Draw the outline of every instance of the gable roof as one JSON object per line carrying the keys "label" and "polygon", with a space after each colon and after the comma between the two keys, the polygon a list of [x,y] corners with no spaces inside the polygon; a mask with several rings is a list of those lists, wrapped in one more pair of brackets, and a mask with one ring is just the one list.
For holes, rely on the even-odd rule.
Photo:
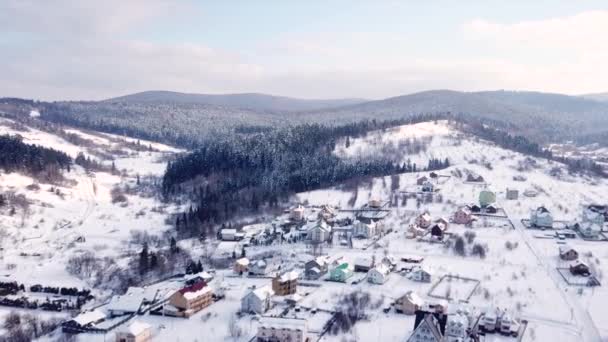
{"label": "gable roof", "polygon": [[253,296],[255,297],[261,301],[267,299],[265,298],[270,297],[274,295],[274,291],[272,289],[270,285],[266,285],[255,289],[253,289],[248,293],[244,297]]}
{"label": "gable roof", "polygon": [[445,315],[423,311],[416,311],[415,326],[412,336],[419,330],[426,328],[431,332],[435,341],[439,342],[443,341],[443,337],[445,332],[445,328],[447,320],[447,315]]}
{"label": "gable roof", "polygon": [[129,334],[133,336],[137,336],[143,332],[151,327],[149,324],[139,321],[136,320],[131,323],[132,324],[124,325],[118,330],[121,332]]}
{"label": "gable roof", "polygon": [[202,281],[183,288],[178,291],[181,294],[187,299],[191,299],[196,298],[206,293],[211,291],[210,287],[207,286],[206,282]]}

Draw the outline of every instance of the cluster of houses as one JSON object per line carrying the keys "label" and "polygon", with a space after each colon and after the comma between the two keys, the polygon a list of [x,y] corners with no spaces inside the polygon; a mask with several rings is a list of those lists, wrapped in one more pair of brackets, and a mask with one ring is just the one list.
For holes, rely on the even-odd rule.
{"label": "cluster of houses", "polygon": [[469,342],[480,341],[480,335],[488,333],[498,333],[510,336],[518,336],[520,328],[520,323],[512,318],[506,311],[501,311],[494,309],[489,309],[478,318],[465,310],[459,310],[448,314],[446,308],[440,304],[432,308],[419,309],[415,311],[415,316],[414,329],[410,336],[405,340],[408,342]]}
{"label": "cluster of houses", "polygon": [[152,286],[144,288],[136,287],[130,287],[124,295],[115,296],[106,304],[94,310],[86,311],[63,323],[62,328],[63,332],[71,334],[86,333],[106,333],[110,331],[115,331],[116,341],[136,341],[141,342],[150,340],[151,334],[151,329],[149,325],[133,318],[138,315],[142,315],[147,313],[175,317],[189,318],[194,314],[210,306],[219,298],[208,284],[208,272],[203,275],[190,276],[182,282],[170,282],[163,286]]}
{"label": "cluster of houses", "polygon": [[580,276],[587,277],[591,275],[591,272],[589,266],[579,260],[579,254],[574,248],[567,244],[559,245],[559,256],[562,261],[568,262],[572,262],[568,267],[571,274],[575,276]]}
{"label": "cluster of houses", "polygon": [[608,218],[608,206],[602,205],[593,204],[584,207],[581,220],[573,226],[578,230],[581,235],[586,238],[593,239],[597,239],[601,235],[604,225]]}
{"label": "cluster of houses", "polygon": [[435,240],[442,241],[447,231],[449,224],[448,220],[444,218],[433,219],[429,212],[426,211],[416,217],[413,225],[411,225],[409,231],[410,233],[409,237],[420,237],[425,236],[429,234],[431,238]]}
{"label": "cluster of houses", "polygon": [[290,271],[282,274],[278,274],[272,278],[271,283],[260,287],[254,287],[249,290],[241,300],[241,312],[245,313],[262,314],[266,313],[271,308],[273,303],[272,300],[274,296],[284,297],[288,301],[297,301],[297,293],[299,273],[295,271]]}

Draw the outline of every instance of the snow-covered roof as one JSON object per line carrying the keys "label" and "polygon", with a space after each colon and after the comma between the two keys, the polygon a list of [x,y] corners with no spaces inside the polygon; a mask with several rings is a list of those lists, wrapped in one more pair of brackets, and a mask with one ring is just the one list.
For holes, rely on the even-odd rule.
{"label": "snow-covered roof", "polygon": [[221,230],[221,234],[224,234],[233,235],[237,233],[237,230],[235,229],[231,229],[225,228]]}
{"label": "snow-covered roof", "polygon": [[296,271],[290,271],[281,275],[279,280],[282,282],[285,282],[294,280],[298,279],[299,275],[300,274]]}
{"label": "snow-covered roof", "polygon": [[303,319],[295,318],[266,317],[265,317],[260,318],[260,326],[262,327],[279,329],[298,330],[305,331],[307,328],[307,320]]}
{"label": "snow-covered roof", "polygon": [[137,312],[142,303],[144,299],[152,300],[154,298],[146,298],[146,292],[144,288],[136,287],[130,287],[124,295],[116,296],[113,297],[108,305],[108,310],[113,311],[133,312]]}
{"label": "snow-covered roof", "polygon": [[386,264],[382,263],[381,263],[372,269],[372,270],[381,274],[385,276],[389,274],[390,273],[390,269],[389,268]]}
{"label": "snow-covered roof", "polygon": [[424,304],[424,300],[415,292],[410,290],[411,291],[406,292],[406,293],[402,298],[404,297],[410,302],[417,305],[421,306]]}
{"label": "snow-covered roof", "polygon": [[151,326],[147,323],[135,320],[131,323],[127,325],[124,325],[117,330],[120,332],[127,333],[133,336],[137,336],[139,335],[146,330],[151,328]]}
{"label": "snow-covered roof", "polygon": [[568,244],[564,244],[559,246],[559,252],[560,254],[564,254],[569,252],[571,251],[575,251],[576,253],[576,250],[569,245]]}
{"label": "snow-covered roof", "polygon": [[250,295],[252,295],[256,297],[260,300],[264,300],[268,297],[274,296],[274,292],[269,284],[264,286],[260,287],[252,290],[244,296],[246,297]]}
{"label": "snow-covered roof", "polygon": [[72,319],[77,323],[77,324],[81,326],[85,326],[89,324],[97,322],[106,318],[106,314],[100,310],[98,309],[94,309],[96,310],[89,311],[82,313]]}
{"label": "snow-covered roof", "polygon": [[237,264],[244,266],[248,266],[249,264],[250,263],[248,258],[244,257],[242,258],[241,258],[237,260],[236,261]]}

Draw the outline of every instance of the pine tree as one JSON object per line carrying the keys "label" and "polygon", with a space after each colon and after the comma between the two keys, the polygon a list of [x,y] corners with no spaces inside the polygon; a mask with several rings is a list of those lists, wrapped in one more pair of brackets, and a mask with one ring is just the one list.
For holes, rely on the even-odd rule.
{"label": "pine tree", "polygon": [[173,237],[171,237],[170,242],[170,250],[172,254],[176,254],[178,251],[177,243],[175,238]]}
{"label": "pine tree", "polygon": [[144,242],[142,249],[140,253],[139,268],[140,274],[145,274],[149,269],[149,259],[148,246],[147,242]]}

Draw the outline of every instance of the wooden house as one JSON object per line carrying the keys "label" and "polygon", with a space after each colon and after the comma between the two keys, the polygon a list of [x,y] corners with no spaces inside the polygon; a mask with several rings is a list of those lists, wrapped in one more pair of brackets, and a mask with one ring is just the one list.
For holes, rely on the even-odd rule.
{"label": "wooden house", "polygon": [[429,181],[429,178],[425,176],[420,176],[422,177],[417,178],[417,185],[422,186],[424,183]]}
{"label": "wooden house", "polygon": [[118,328],[116,332],[116,342],[146,342],[151,340],[152,334],[152,327],[148,324],[137,320],[125,325]]}
{"label": "wooden house", "polygon": [[204,282],[200,282],[193,285],[185,287],[174,293],[169,299],[169,305],[165,305],[165,314],[181,317],[189,317],[199,311],[207,307],[213,303],[213,293],[210,287]]}
{"label": "wooden house", "polygon": [[424,212],[416,218],[415,223],[417,227],[425,229],[429,228],[432,223],[432,219],[430,214],[428,213],[430,212]]}
{"label": "wooden house", "polygon": [[578,258],[578,253],[575,249],[568,245],[560,245],[559,248],[559,255],[562,260],[570,261],[577,260]]}
{"label": "wooden house", "polygon": [[424,304],[424,302],[420,296],[415,292],[410,290],[400,297],[395,301],[395,309],[398,313],[402,313],[408,315],[414,315],[416,311],[420,310]]}
{"label": "wooden house", "polygon": [[442,223],[435,223],[431,226],[430,231],[431,237],[438,240],[443,240],[446,229],[447,230],[445,225]]}
{"label": "wooden house", "polygon": [[463,224],[467,225],[470,224],[474,221],[474,218],[470,209],[466,207],[461,207],[455,212],[453,216],[452,221],[457,224]]}
{"label": "wooden house", "polygon": [[294,271],[290,271],[279,275],[277,274],[272,280],[272,288],[275,295],[280,296],[285,296],[295,294],[297,290],[297,285],[299,276],[298,272]]}
{"label": "wooden house", "polygon": [[434,192],[434,190],[435,188],[433,183],[429,181],[425,181],[421,186],[421,191],[424,192]]}
{"label": "wooden house", "polygon": [[303,206],[299,205],[298,206],[292,209],[290,213],[290,219],[294,221],[301,221],[304,219],[304,215],[305,209]]}
{"label": "wooden house", "polygon": [[234,273],[239,274],[243,274],[248,272],[248,270],[250,262],[248,258],[244,257],[237,260],[236,261],[233,268]]}

